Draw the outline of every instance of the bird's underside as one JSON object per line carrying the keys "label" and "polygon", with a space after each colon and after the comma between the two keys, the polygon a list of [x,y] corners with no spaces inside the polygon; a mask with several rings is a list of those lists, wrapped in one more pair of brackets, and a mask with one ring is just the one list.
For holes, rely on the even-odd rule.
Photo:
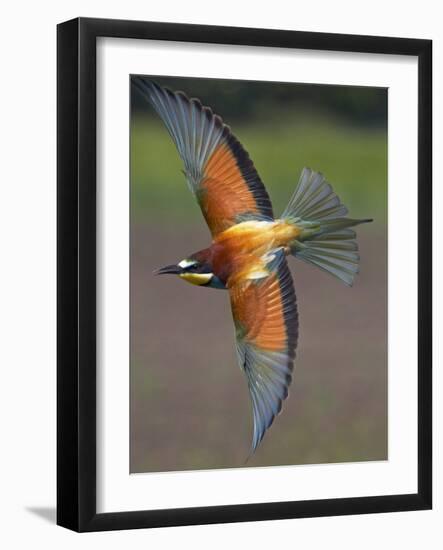
{"label": "bird's underside", "polygon": [[290,253],[290,244],[299,233],[297,227],[282,220],[249,220],[232,226],[215,237],[208,253],[213,271],[225,284],[228,289],[238,282],[254,280],[258,280],[269,275],[269,262],[274,253],[282,251],[284,256]]}
{"label": "bird's underside", "polygon": [[229,293],[235,328],[237,354],[240,367],[246,376],[252,404],[254,423],[252,453],[256,450],[266,432],[281,409],[291,383],[298,337],[298,312],[293,282],[285,256],[293,255],[319,267],[351,285],[358,270],[358,255],[354,232],[350,227],[369,220],[354,220],[343,217],[348,213],[321,174],[304,169],[296,190],[282,217],[275,220],[269,196],[248,154],[221,119],[196,99],[189,99],[183,92],[173,92],[141,77],[133,77],[133,83],[149,101],[162,119],[183,160],[186,179],[199,204],[212,235],[212,243],[210,247],[192,255],[176,266],[176,270],[160,270],[159,273],[176,273],[188,280],[209,281],[209,268],[216,288],[226,288]]}

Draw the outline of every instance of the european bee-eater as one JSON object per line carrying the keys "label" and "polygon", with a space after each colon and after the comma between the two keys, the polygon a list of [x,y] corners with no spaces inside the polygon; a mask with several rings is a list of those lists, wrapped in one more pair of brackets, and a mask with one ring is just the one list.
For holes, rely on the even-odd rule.
{"label": "european bee-eater", "polygon": [[238,362],[246,376],[252,404],[254,425],[251,454],[255,451],[286,399],[291,382],[298,336],[298,316],[296,296],[286,257],[292,256],[313,264],[351,286],[359,267],[358,247],[352,227],[372,220],[346,218],[348,212],[321,173],[304,168],[292,198],[280,218],[275,219],[269,196],[248,154],[221,118],[195,98],[190,99],[182,92],[173,92],[141,77],[133,77],[132,82],[150,103],[163,121],[183,160],[186,180],[197,200],[212,235],[210,246],[188,256],[179,262],[159,269],[156,274],[173,274],[194,285],[228,290],[234,319]]}

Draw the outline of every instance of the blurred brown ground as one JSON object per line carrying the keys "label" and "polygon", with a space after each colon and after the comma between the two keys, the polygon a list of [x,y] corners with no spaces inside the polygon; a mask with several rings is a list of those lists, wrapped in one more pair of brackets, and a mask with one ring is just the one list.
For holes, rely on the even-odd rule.
{"label": "blurred brown ground", "polygon": [[[131,472],[140,472],[241,467],[249,453],[252,431],[251,407],[245,379],[237,364],[234,348],[234,332],[227,291],[200,288],[187,284],[175,277],[153,277],[153,269],[179,260],[209,244],[209,234],[202,218],[191,225],[168,223],[133,223],[131,229],[131,395],[130,464]],[[378,460],[387,459],[387,316],[386,231],[379,225],[369,224],[357,229],[361,255],[361,271],[353,288],[348,288],[329,275],[300,261],[289,259],[298,299],[300,322],[300,333],[295,371],[288,401],[247,466],[260,466]]]}

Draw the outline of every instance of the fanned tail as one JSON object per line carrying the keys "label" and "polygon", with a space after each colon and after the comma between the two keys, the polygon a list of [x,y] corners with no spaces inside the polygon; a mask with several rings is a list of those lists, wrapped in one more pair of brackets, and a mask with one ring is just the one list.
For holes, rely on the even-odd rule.
{"label": "fanned tail", "polygon": [[373,221],[370,219],[355,219],[347,218],[348,210],[342,203],[322,174],[315,172],[308,168],[304,168],[296,189],[288,205],[283,213],[282,218],[302,229],[299,236],[290,244],[291,252],[294,256],[314,265],[338,278],[346,284],[352,286],[355,276],[359,270],[359,261],[358,246],[355,240],[356,234],[350,227]]}

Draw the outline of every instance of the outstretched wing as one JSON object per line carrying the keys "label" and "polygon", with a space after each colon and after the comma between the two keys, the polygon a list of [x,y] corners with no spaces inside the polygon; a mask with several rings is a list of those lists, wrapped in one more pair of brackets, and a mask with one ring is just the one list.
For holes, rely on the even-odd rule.
{"label": "outstretched wing", "polygon": [[132,82],[151,103],[165,124],[173,140],[184,163],[185,173],[189,186],[197,198],[213,237],[236,223],[244,216],[273,217],[272,205],[267,192],[248,154],[219,116],[214,114],[210,108],[202,106],[198,99],[190,99],[182,92],[173,92],[141,77],[133,77]]}
{"label": "outstretched wing", "polygon": [[253,409],[254,426],[252,452],[256,450],[265,433],[282,407],[282,403],[288,394],[288,388],[291,382],[298,336],[298,316],[296,298],[292,279],[283,250],[273,253],[274,258],[267,268],[269,275],[262,279],[244,279],[237,281],[230,289],[231,305],[236,329],[238,361],[246,375]]}

